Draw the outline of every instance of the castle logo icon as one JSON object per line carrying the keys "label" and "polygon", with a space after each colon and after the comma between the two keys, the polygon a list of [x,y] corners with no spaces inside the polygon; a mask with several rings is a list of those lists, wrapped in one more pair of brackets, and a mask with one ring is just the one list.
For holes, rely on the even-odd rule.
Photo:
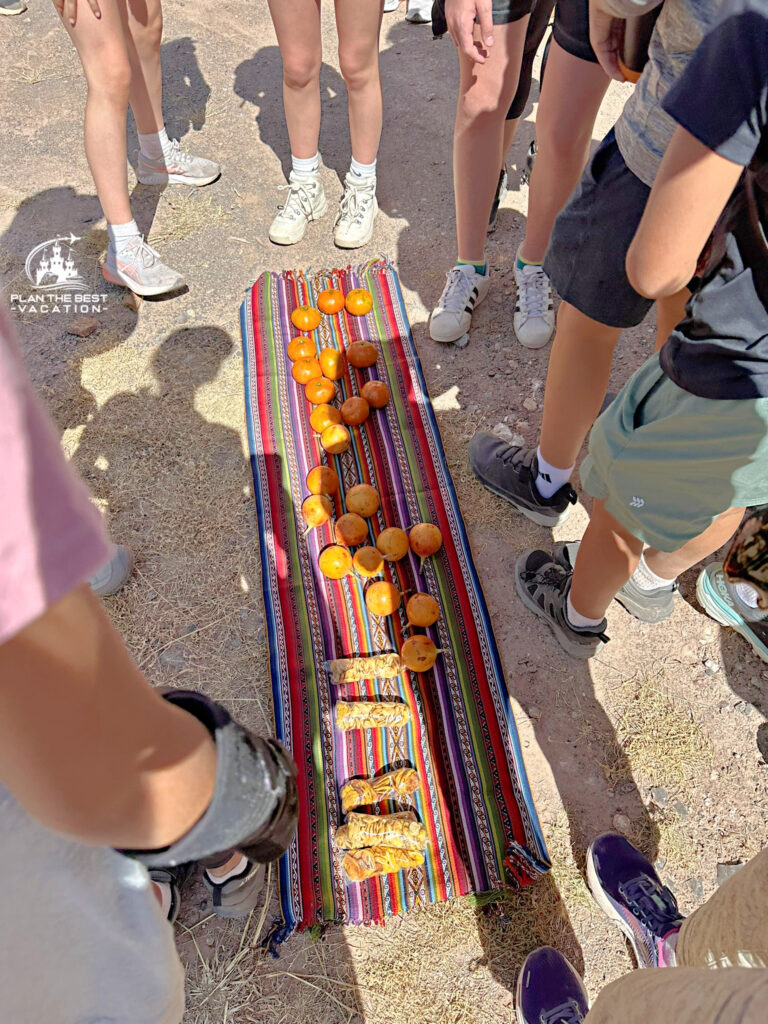
{"label": "castle logo icon", "polygon": [[87,284],[80,275],[74,261],[72,246],[81,238],[70,232],[70,236],[61,236],[47,240],[34,248],[27,257],[25,264],[26,276],[37,291],[82,291]]}

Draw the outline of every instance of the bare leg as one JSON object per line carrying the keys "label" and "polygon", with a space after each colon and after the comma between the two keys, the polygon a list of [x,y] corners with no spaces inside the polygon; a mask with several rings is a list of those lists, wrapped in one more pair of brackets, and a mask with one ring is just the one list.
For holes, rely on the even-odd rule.
{"label": "bare leg", "polygon": [[298,158],[309,159],[318,152],[321,111],[319,77],[322,60],[322,46],[320,12],[320,0],[268,0],[283,63],[283,97],[286,121],[292,155]]}
{"label": "bare leg", "polygon": [[488,60],[482,65],[475,64],[468,58],[459,53],[460,79],[454,133],[454,185],[458,252],[459,258],[468,262],[483,263],[487,228],[493,198],[503,158],[503,130],[505,118],[516,89],[528,21],[526,17],[510,24],[493,26],[494,43]]}
{"label": "bare leg", "polygon": [[97,20],[86,5],[82,5],[74,29],[65,18],[63,23],[74,43],[81,61],[88,85],[85,113],[85,152],[104,214],[109,224],[125,224],[132,219],[129,200],[127,173],[126,120],[131,78],[131,68],[121,8],[120,0],[101,0],[102,18]]}
{"label": "bare leg", "polygon": [[728,542],[739,526],[745,510],[741,507],[729,509],[714,520],[708,528],[676,551],[669,553],[662,552],[655,548],[648,548],[645,552],[645,561],[654,573],[666,579],[673,579],[716,551]]}
{"label": "bare leg", "polygon": [[663,297],[657,300],[656,305],[657,329],[657,336],[655,351],[659,351],[668,339],[673,329],[684,317],[686,304],[691,294],[689,289],[685,288],[673,295]]}
{"label": "bare leg", "polygon": [[505,120],[503,134],[503,159],[505,159],[515,137],[520,122],[520,118],[514,118]]}
{"label": "bare leg", "polygon": [[341,72],[347,86],[349,119],[352,155],[359,163],[369,164],[376,160],[382,127],[383,111],[382,93],[379,69],[379,35],[382,17],[382,0],[335,0],[336,21],[339,40],[339,59]]}
{"label": "bare leg", "polygon": [[628,580],[637,566],[644,543],[633,536],[607,511],[602,500],[595,500],[589,524],[580,544],[573,575],[570,594],[573,608],[582,615],[594,619],[601,619],[616,594]]}
{"label": "bare leg", "polygon": [[138,131],[142,134],[151,134],[160,131],[164,125],[162,109],[162,76],[160,52],[163,28],[161,0],[125,0],[124,12],[126,35],[129,41],[128,51],[132,72],[129,100]]}
{"label": "bare leg", "polygon": [[542,262],[546,253],[555,219],[578,183],[588,157],[594,122],[609,82],[600,65],[574,57],[552,40],[536,121],[537,156],[531,176],[526,233],[520,251],[522,258],[532,262]]}
{"label": "bare leg", "polygon": [[540,444],[543,457],[554,466],[564,469],[573,465],[601,406],[607,390],[613,353],[621,330],[598,323],[564,301],[560,308],[547,377]]}

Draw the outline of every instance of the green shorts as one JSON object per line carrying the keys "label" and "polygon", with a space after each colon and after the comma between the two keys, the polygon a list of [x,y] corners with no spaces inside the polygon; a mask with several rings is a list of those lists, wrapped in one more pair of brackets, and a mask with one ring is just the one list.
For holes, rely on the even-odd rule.
{"label": "green shorts", "polygon": [[582,485],[591,496],[604,500],[607,511],[634,536],[663,551],[673,551],[705,530],[718,515],[730,508],[768,503],[768,398],[741,400],[716,400],[699,397],[682,390],[662,371],[656,354],[637,371],[594,426],[589,439],[589,453],[580,470]]}

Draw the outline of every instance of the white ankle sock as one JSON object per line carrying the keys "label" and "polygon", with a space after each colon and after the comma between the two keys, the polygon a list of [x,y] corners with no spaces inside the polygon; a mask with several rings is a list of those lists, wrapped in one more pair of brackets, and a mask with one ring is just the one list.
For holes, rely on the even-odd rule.
{"label": "white ankle sock", "polygon": [[307,177],[315,174],[319,171],[320,159],[319,152],[310,158],[298,158],[292,155],[291,157],[292,165],[292,170],[295,175]]}
{"label": "white ankle sock", "polygon": [[570,625],[576,628],[594,628],[602,624],[602,619],[593,619],[582,615],[574,609],[572,602],[570,592],[567,597],[566,612],[566,618]]}
{"label": "white ankle sock", "polygon": [[128,239],[140,235],[140,231],[134,219],[125,224],[115,225],[107,224],[107,228],[109,244],[116,253]]}
{"label": "white ankle sock", "polygon": [[551,498],[563,485],[569,481],[574,466],[565,469],[556,467],[547,462],[542,456],[540,446],[537,450],[538,473],[535,483],[537,489],[543,498]]}
{"label": "white ankle sock", "polygon": [[218,885],[221,885],[238,875],[242,874],[246,868],[248,862],[245,855],[241,855],[241,859],[223,876],[211,874],[210,870],[206,868],[206,873],[211,881]]}
{"label": "white ankle sock", "polygon": [[369,164],[364,164],[360,163],[352,156],[350,167],[350,173],[359,178],[371,178],[376,176],[377,159]]}
{"label": "white ankle sock", "polygon": [[145,134],[138,133],[138,139],[141,153],[147,158],[158,160],[162,158],[171,148],[171,142],[168,137],[165,126],[161,130],[155,133]]}
{"label": "white ankle sock", "polygon": [[669,586],[675,582],[676,577],[672,579],[666,579],[659,576],[650,569],[646,562],[644,554],[642,554],[637,567],[632,576],[633,583],[640,589],[644,591],[650,591]]}

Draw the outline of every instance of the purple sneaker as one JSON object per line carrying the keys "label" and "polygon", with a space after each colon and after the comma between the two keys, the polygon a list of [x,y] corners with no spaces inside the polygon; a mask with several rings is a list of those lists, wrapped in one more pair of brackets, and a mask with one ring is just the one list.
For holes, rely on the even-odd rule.
{"label": "purple sneaker", "polygon": [[619,927],[631,944],[640,968],[670,966],[669,953],[666,941],[678,931],[683,920],[672,892],[663,884],[650,861],[622,836],[614,833],[605,833],[591,843],[587,853],[587,880],[596,903]]}
{"label": "purple sneaker", "polygon": [[518,981],[516,991],[516,1008],[518,1024],[581,1024],[589,1009],[588,995],[581,979],[574,968],[564,956],[552,947],[544,946],[532,952],[525,960]]}

